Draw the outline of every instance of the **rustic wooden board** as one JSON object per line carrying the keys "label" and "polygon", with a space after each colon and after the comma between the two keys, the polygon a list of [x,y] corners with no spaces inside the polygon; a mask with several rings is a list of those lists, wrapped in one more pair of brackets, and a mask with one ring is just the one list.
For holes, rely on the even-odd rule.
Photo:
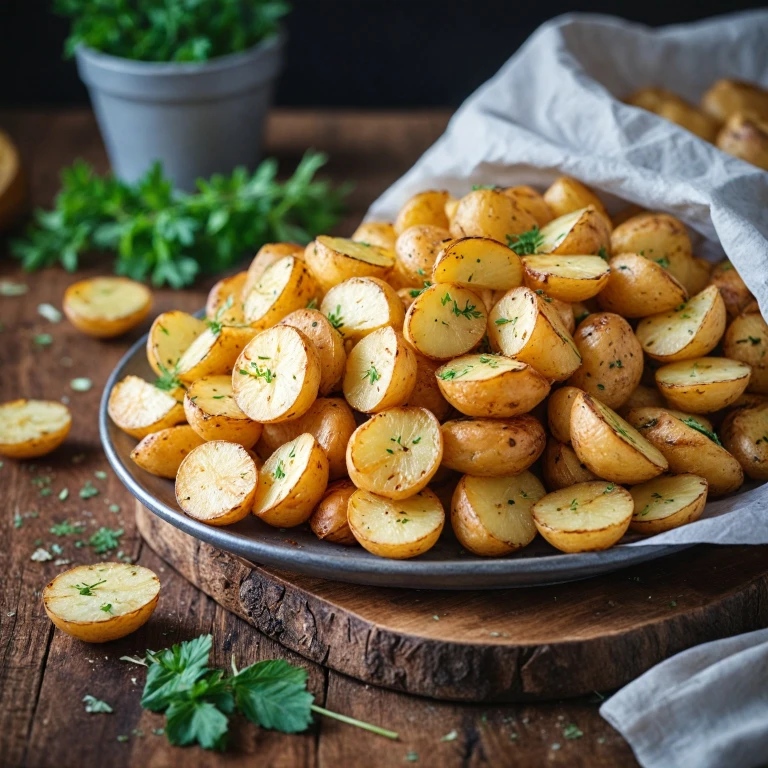
{"label": "rustic wooden board", "polygon": [[374,685],[439,699],[463,701],[510,701],[567,697],[620,687],[668,656],[699,643],[768,626],[768,547],[698,547],[645,565],[590,580],[538,588],[477,592],[442,592],[362,587],[301,576],[259,566],[214,548],[174,528],[137,504],[137,528],[149,546],[178,572],[226,608],[284,646],[317,663]]}

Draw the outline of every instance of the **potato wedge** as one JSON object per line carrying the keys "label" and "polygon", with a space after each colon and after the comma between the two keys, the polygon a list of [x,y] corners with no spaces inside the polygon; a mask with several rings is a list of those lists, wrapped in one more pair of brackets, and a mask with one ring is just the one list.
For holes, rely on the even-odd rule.
{"label": "potato wedge", "polygon": [[241,289],[241,300],[244,301],[253,288],[257,285],[266,269],[281,259],[287,256],[292,256],[299,259],[304,259],[305,246],[289,242],[267,243],[261,247],[250,264],[246,274],[246,278]]}
{"label": "potato wedge", "polygon": [[599,212],[594,206],[588,206],[557,218],[541,229],[535,245],[537,254],[569,255],[594,255],[604,251],[610,254],[611,240],[610,220]]}
{"label": "potato wedge", "polygon": [[537,226],[536,219],[519,205],[513,198],[496,189],[475,189],[461,199],[451,219],[449,229],[452,236],[456,238],[471,237],[490,238],[506,245],[508,236],[518,235],[531,230]]}
{"label": "potato wedge", "polygon": [[397,237],[394,228],[393,223],[381,221],[370,221],[361,223],[352,235],[351,239],[357,242],[378,247],[388,251],[394,250]]}
{"label": "potato wedge", "polygon": [[325,296],[319,310],[327,316],[331,324],[342,336],[345,340],[358,341],[370,333],[385,326],[391,326],[399,330],[402,326],[405,314],[401,300],[395,289],[379,278],[362,277],[348,279],[331,288]]}
{"label": "potato wedge", "polygon": [[264,425],[262,436],[256,447],[258,454],[265,460],[280,447],[304,433],[312,434],[323,449],[329,461],[329,479],[333,480],[346,476],[346,452],[349,439],[357,426],[352,410],[343,398],[318,398],[300,419]]}
{"label": "potato wedge", "polygon": [[630,490],[634,503],[634,513],[629,527],[636,532],[646,534],[657,534],[697,520],[703,512],[707,501],[708,485],[707,480],[691,473],[656,478],[644,484],[633,486]]}
{"label": "potato wedge", "polygon": [[511,197],[517,204],[521,208],[533,217],[539,227],[543,227],[558,215],[563,214],[555,214],[550,206],[541,194],[530,186],[523,185],[513,187],[503,188],[503,193]]}
{"label": "potato wedge", "polygon": [[161,477],[174,479],[183,460],[192,450],[202,444],[204,440],[188,425],[177,425],[147,435],[137,444],[129,456],[138,466],[151,474]]}
{"label": "potato wedge", "polygon": [[465,418],[448,421],[442,425],[443,449],[443,465],[451,469],[478,477],[497,477],[517,474],[529,468],[543,453],[546,442],[546,434],[540,422],[533,416],[526,414],[507,419]]}
{"label": "potato wedge", "polygon": [[505,291],[522,284],[523,276],[523,267],[519,256],[507,246],[489,238],[481,237],[465,237],[453,241],[444,247],[438,256],[431,272],[431,280],[435,283],[457,283],[476,291],[483,288]]}
{"label": "potato wedge", "polygon": [[562,386],[552,392],[547,402],[547,416],[549,429],[555,439],[562,443],[570,444],[571,439],[570,428],[571,409],[576,396],[583,391],[574,386]]}
{"label": "potato wedge", "polygon": [[738,461],[722,447],[716,435],[702,426],[697,417],[681,419],[664,409],[654,408],[638,408],[629,413],[628,420],[648,441],[654,444],[667,460],[670,472],[674,474],[692,473],[706,479],[709,485],[709,494],[712,498],[736,491],[743,483],[743,471]]}
{"label": "potato wedge", "polygon": [[414,352],[417,361],[416,382],[413,390],[405,405],[424,408],[432,412],[439,421],[445,420],[451,407],[442,394],[435,374],[441,363],[426,357],[418,352]]}
{"label": "potato wedge", "polygon": [[446,228],[429,225],[416,225],[408,228],[398,236],[395,246],[395,252],[396,258],[394,272],[402,282],[404,286],[422,288],[432,272],[433,266],[441,250],[454,239]]}
{"label": "potato wedge", "polygon": [[635,428],[598,400],[583,392],[575,397],[572,405],[570,428],[572,446],[578,458],[597,476],[616,483],[635,484],[647,481],[667,470],[669,464],[660,449],[647,440]]}
{"label": "potato wedge", "polygon": [[507,418],[529,412],[549,394],[550,384],[546,379],[528,364],[500,355],[469,354],[459,357],[440,367],[435,373],[438,385],[445,399],[459,411],[468,416]]}
{"label": "potato wedge", "polygon": [[386,278],[394,264],[394,252],[377,247],[371,244],[364,244],[347,239],[324,236],[318,237],[306,247],[305,259],[323,292],[348,279],[358,277]]}
{"label": "potato wedge", "polygon": [[0,404],[0,455],[16,459],[38,458],[49,454],[62,444],[70,431],[72,421],[69,409],[60,402],[28,399],[19,399]]}
{"label": "potato wedge", "polygon": [[715,142],[719,149],[754,165],[764,170],[768,170],[768,118],[759,118],[753,114],[740,112],[732,115],[717,135]]}
{"label": "potato wedge", "polygon": [[725,304],[729,318],[734,318],[741,314],[755,299],[741,277],[729,260],[725,259],[717,264],[711,271],[710,282],[718,288]]}
{"label": "potato wedge", "polygon": [[450,196],[448,192],[440,190],[428,190],[416,194],[407,201],[400,210],[394,222],[394,232],[399,235],[412,226],[424,225],[448,228],[448,218],[445,208]]}
{"label": "potato wedge", "polygon": [[405,338],[422,354],[435,360],[447,360],[466,353],[478,344],[486,331],[486,312],[482,299],[474,292],[456,283],[440,283],[428,287],[416,298],[406,314],[403,331]]}
{"label": "potato wedge", "polygon": [[226,277],[218,281],[210,290],[207,298],[205,311],[207,319],[216,321],[226,325],[245,325],[244,308],[242,294],[249,273],[242,271],[230,277]]}
{"label": "potato wedge", "polygon": [[527,288],[521,287],[510,290],[494,307],[488,316],[488,338],[493,349],[532,366],[548,380],[565,380],[581,365],[581,358],[573,340],[563,325],[557,312],[544,300],[539,300],[536,293]]}
{"label": "potato wedge", "polygon": [[346,400],[354,409],[364,413],[376,413],[389,408],[405,404],[415,387],[417,374],[416,354],[401,334],[388,325],[369,334],[355,346],[348,357],[343,384],[343,390]]}
{"label": "potato wedge", "polygon": [[608,549],[620,540],[628,528],[633,515],[634,505],[631,494],[619,485],[602,481],[593,481],[579,484],[550,493],[537,501],[531,509],[534,522],[539,532],[552,546],[566,553],[597,551]]}
{"label": "potato wedge", "polygon": [[545,484],[548,490],[553,491],[598,479],[578,458],[571,446],[549,437],[542,459],[542,472]]}
{"label": "potato wedge", "polygon": [[177,502],[184,513],[194,519],[212,526],[226,526],[242,520],[250,513],[256,494],[260,474],[253,459],[244,447],[236,443],[215,440],[206,442],[191,451],[182,461],[176,477],[175,491]]}
{"label": "potato wedge", "polygon": [[658,369],[655,374],[656,383],[661,393],[671,406],[689,413],[711,413],[726,407],[735,401],[745,390],[749,382],[751,371],[749,366],[738,361],[719,357],[702,357],[665,365]]}
{"label": "potato wedge", "polygon": [[754,480],[763,481],[768,479],[768,403],[756,407],[740,409],[728,415],[721,428],[721,436],[724,447],[735,457],[746,474]]}
{"label": "potato wedge", "polygon": [[436,473],[443,457],[443,438],[439,423],[433,414],[425,409],[412,407],[400,407],[382,411],[358,427],[349,439],[346,455],[347,469],[350,477],[357,487],[391,499],[404,499],[422,490]]}
{"label": "potato wedge", "polygon": [[65,315],[76,328],[87,335],[97,338],[112,338],[123,334],[139,325],[149,313],[152,303],[152,295],[148,288],[139,282],[121,277],[98,277],[76,282],[67,288],[64,295],[62,306]]}
{"label": "potato wedge", "polygon": [[78,566],[57,575],[43,590],[43,601],[46,613],[55,626],[65,633],[84,642],[101,643],[119,639],[137,630],[148,621],[156,607],[160,590],[160,581],[152,571],[139,565],[113,562],[104,562],[88,566]]}
{"label": "potato wedge", "polygon": [[554,181],[542,196],[555,217],[560,217],[592,205],[610,224],[610,218],[603,204],[594,192],[585,185],[575,179],[563,175]]}
{"label": "potato wedge", "polygon": [[108,404],[108,413],[113,422],[122,430],[137,439],[141,439],[147,435],[175,425],[185,421],[184,407],[172,395],[135,376],[129,375],[116,384],[109,395]]}
{"label": "potato wedge", "polygon": [[350,529],[359,544],[374,555],[391,559],[409,559],[420,555],[432,548],[437,541],[444,526],[445,514],[439,499],[431,490],[426,488],[412,496],[398,500],[383,497],[362,489],[355,491],[350,498],[348,505],[348,520]]}
{"label": "potato wedge", "polygon": [[258,440],[262,432],[263,425],[247,417],[234,400],[231,375],[217,375],[198,379],[190,385],[184,396],[184,413],[191,428],[204,440],[222,440],[238,443],[246,448],[251,448]]}
{"label": "potato wedge", "polygon": [[347,357],[342,336],[333,326],[325,315],[317,309],[299,309],[291,313],[280,321],[282,325],[289,325],[303,332],[313,343],[318,356],[321,368],[321,376],[319,388],[319,395],[324,396],[339,389],[344,375]]}
{"label": "potato wedge", "polygon": [[670,311],[688,300],[688,293],[673,275],[656,262],[639,255],[626,252],[613,257],[609,263],[611,272],[608,281],[597,297],[598,304],[605,310],[617,313],[627,318],[644,317]]}
{"label": "potato wedge", "polygon": [[636,335],[646,353],[651,357],[662,362],[667,363],[693,359],[708,354],[719,342],[725,330],[726,316],[725,306],[716,286],[710,286],[670,312],[650,316],[641,320],[636,329]]}
{"label": "potato wedge", "polygon": [[583,363],[568,380],[569,385],[579,388],[598,399],[610,408],[617,409],[625,402],[640,383],[643,372],[643,350],[630,325],[625,319],[614,313],[605,312],[591,314],[579,327],[573,338]]}
{"label": "potato wedge", "polygon": [[739,316],[731,323],[726,331],[723,341],[723,352],[728,358],[740,361],[751,366],[752,372],[747,388],[748,392],[764,395],[768,395],[768,324],[760,314],[748,314]]}
{"label": "potato wedge", "polygon": [[173,310],[158,315],[153,322],[148,335],[146,348],[148,362],[158,376],[166,376],[170,372],[176,371],[180,359],[185,352],[193,343],[208,327],[207,323],[185,312]]}
{"label": "potato wedge", "polygon": [[524,257],[523,262],[525,269],[525,284],[534,291],[540,289],[553,298],[566,302],[584,301],[598,294],[608,282],[611,271],[606,261],[598,256],[578,256],[536,255]]}
{"label": "potato wedge", "polygon": [[453,530],[460,544],[475,555],[491,557],[503,556],[528,545],[536,537],[536,528],[529,510],[535,502],[546,494],[540,481],[532,473],[525,471],[512,476],[489,478],[481,478],[464,475],[456,487],[451,504],[451,521]]}
{"label": "potato wedge", "polygon": [[281,422],[301,417],[311,406],[317,397],[321,375],[319,358],[314,345],[307,336],[297,329],[287,325],[278,325],[258,334],[243,350],[236,362],[232,375],[232,386],[235,402],[249,419],[263,423]]}
{"label": "potato wedge", "polygon": [[768,91],[760,85],[736,80],[723,78],[718,80],[706,91],[701,100],[701,106],[704,111],[719,122],[726,122],[735,112],[752,112],[768,120]]}
{"label": "potato wedge", "polygon": [[294,527],[303,523],[308,519],[325,492],[328,482],[329,470],[328,459],[323,449],[313,435],[305,432],[279,448],[267,459],[260,473],[257,493],[253,505],[253,514],[268,524],[280,528]]}
{"label": "potato wedge", "polygon": [[351,531],[348,523],[347,514],[349,499],[358,488],[348,479],[343,479],[330,484],[327,488],[320,502],[314,510],[309,520],[310,528],[319,539],[347,546],[357,546],[357,541]]}

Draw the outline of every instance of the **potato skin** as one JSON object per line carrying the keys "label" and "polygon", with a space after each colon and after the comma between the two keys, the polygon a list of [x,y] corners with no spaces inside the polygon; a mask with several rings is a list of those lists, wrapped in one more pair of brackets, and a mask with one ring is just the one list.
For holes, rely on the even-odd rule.
{"label": "potato skin", "polygon": [[591,314],[578,328],[573,338],[582,359],[582,364],[568,380],[569,385],[579,388],[597,398],[614,411],[624,403],[639,384],[643,373],[643,350],[628,322],[617,314],[605,312]]}
{"label": "potato skin", "polygon": [[[663,366],[656,371],[655,375],[658,388],[671,407],[689,413],[712,413],[728,406],[739,398],[747,386],[751,371],[748,365],[741,363],[733,363],[723,358],[704,357],[680,363]],[[707,366],[716,365],[722,363],[732,366],[737,370],[730,374],[739,378],[725,379],[702,384],[693,378],[696,365]],[[666,374],[678,366],[683,366],[683,370],[689,378],[682,383],[666,381]],[[691,366],[692,374],[687,373],[689,366]]]}
{"label": "potato skin", "polygon": [[417,362],[416,383],[412,392],[406,403],[407,406],[422,407],[432,412],[439,421],[443,421],[447,416],[451,408],[450,404],[445,400],[439,386],[435,373],[442,363],[431,359],[414,350]]}
{"label": "potato skin", "polygon": [[717,287],[723,299],[729,318],[734,318],[741,314],[750,305],[754,298],[741,277],[729,260],[725,259],[717,264],[712,270],[709,282]]}
{"label": "potato skin", "polygon": [[[503,193],[511,197],[518,205],[521,209],[532,215],[540,229],[551,221],[557,216],[541,194],[531,187],[524,185],[520,186],[510,187],[503,189]],[[575,210],[584,206],[576,206]]]}
{"label": "potato skin", "polygon": [[379,248],[383,252],[391,257],[392,261],[387,264],[375,264],[348,256],[335,250],[333,246],[332,239],[321,236],[306,246],[304,257],[323,294],[334,286],[352,277],[372,277],[386,279],[394,263],[394,254]]}
{"label": "potato skin", "polygon": [[390,251],[394,249],[397,236],[392,223],[381,221],[370,221],[361,223],[352,235],[352,240],[367,243]]}
{"label": "potato skin", "polygon": [[768,403],[757,407],[740,409],[732,412],[726,418],[721,427],[721,436],[724,447],[735,457],[748,477],[754,480],[763,481],[768,480],[768,412]]}
{"label": "potato skin", "polygon": [[174,479],[185,456],[204,441],[189,425],[181,425],[167,428],[145,436],[135,447],[129,456],[140,467],[151,474],[165,478]]}
{"label": "potato skin", "polygon": [[322,499],[313,512],[309,520],[310,528],[319,539],[347,546],[356,546],[357,542],[349,527],[347,516],[347,511],[349,499],[356,490],[356,486],[349,479],[342,479],[328,486]]}
{"label": "potato skin", "polygon": [[[568,232],[564,238],[549,252],[556,255],[595,255],[603,248],[610,252],[611,244],[611,228],[610,219],[593,206],[591,205],[585,208],[581,216]],[[558,218],[549,224],[548,228],[557,229]]]}
{"label": "potato skin", "polygon": [[546,442],[546,434],[540,422],[532,416],[526,414],[509,419],[465,418],[448,421],[442,425],[443,441],[443,465],[451,469],[478,477],[493,477],[516,474],[529,468],[543,453]]}
{"label": "potato skin", "polygon": [[[206,301],[205,314],[208,319],[217,319],[224,323],[231,324],[244,324],[242,294],[247,277],[247,272],[243,271],[232,276],[223,278],[216,283],[210,290]],[[222,309],[230,298],[231,307],[227,310]]]}
{"label": "potato skin", "polygon": [[412,287],[421,289],[426,281],[430,280],[433,266],[442,248],[452,240],[451,234],[446,228],[430,225],[416,225],[405,230],[398,236],[395,246],[396,261],[394,271],[405,287]]}
{"label": "potato skin", "polygon": [[703,96],[701,102],[702,109],[713,118],[721,122],[726,122],[735,112],[751,112],[768,120],[768,91],[756,84],[732,79],[722,78],[713,83]]}
{"label": "potato skin", "polygon": [[562,176],[555,180],[544,193],[543,198],[555,218],[559,217],[591,205],[604,216],[610,226],[610,218],[602,202],[588,187],[575,179],[567,176]]}
{"label": "potato skin", "polygon": [[398,236],[410,227],[418,225],[425,225],[441,227],[447,229],[449,225],[446,209],[446,204],[450,198],[449,192],[442,190],[428,190],[412,196],[401,208],[394,223],[394,231]]}
{"label": "potato skin", "polygon": [[277,243],[265,243],[256,254],[247,271],[245,280],[241,288],[241,299],[244,301],[251,289],[256,285],[267,268],[285,256],[293,256],[300,259],[304,258],[304,246],[289,242],[281,242]]}
{"label": "potato skin", "polygon": [[728,120],[718,135],[716,141],[718,148],[764,170],[768,170],[768,119],[761,119],[751,114],[745,113],[735,113]]}
{"label": "potato skin", "polygon": [[598,479],[579,459],[571,447],[550,437],[547,441],[546,448],[543,455],[542,472],[545,484],[549,491],[557,490],[580,483],[592,481]]}
{"label": "potato skin", "polygon": [[547,402],[547,413],[549,429],[555,439],[562,443],[571,444],[570,424],[571,408],[576,397],[583,391],[573,386],[561,386],[552,393]]}
{"label": "potato skin", "polygon": [[747,392],[763,395],[768,395],[768,324],[760,314],[745,314],[738,317],[728,326],[723,339],[723,352],[726,357],[746,363],[751,367],[752,371],[747,388]]}
{"label": "potato skin", "polygon": [[471,192],[461,199],[451,220],[449,230],[451,235],[455,238],[471,236],[488,237],[506,245],[506,235],[516,235],[530,230],[537,226],[536,219],[509,196],[494,189],[478,189]]}

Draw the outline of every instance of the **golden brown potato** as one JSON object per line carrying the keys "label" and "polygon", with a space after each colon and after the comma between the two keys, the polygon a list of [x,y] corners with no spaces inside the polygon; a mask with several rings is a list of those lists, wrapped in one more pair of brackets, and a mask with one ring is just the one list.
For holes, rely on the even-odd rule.
{"label": "golden brown potato", "polygon": [[241,325],[245,324],[244,314],[243,291],[247,278],[247,272],[243,271],[232,276],[223,278],[214,285],[209,292],[206,303],[205,312],[207,318],[227,325]]}
{"label": "golden brown potato", "polygon": [[640,89],[626,99],[626,103],[648,110],[681,126],[707,141],[712,142],[716,134],[719,122],[708,114],[698,109],[673,92],[660,88],[649,87]]}
{"label": "golden brown potato", "polygon": [[718,121],[725,122],[736,112],[751,112],[768,120],[768,91],[757,84],[731,79],[724,78],[716,81],[705,93],[701,101],[701,105],[704,111]]}
{"label": "golden brown potato", "polygon": [[730,118],[717,136],[716,145],[722,150],[764,170],[768,170],[768,118],[761,119],[750,113],[735,113]]}
{"label": "golden brown potato", "polygon": [[656,478],[644,484],[633,486],[630,490],[634,504],[634,512],[630,528],[638,533],[651,534],[661,533],[697,520],[705,509],[709,483],[703,478],[690,473]]}
{"label": "golden brown potato", "polygon": [[748,392],[764,395],[768,395],[768,323],[758,314],[740,315],[731,323],[726,332],[723,341],[723,352],[729,358],[746,363],[753,369],[747,388]]}
{"label": "golden brown potato", "polygon": [[629,219],[642,214],[647,214],[651,212],[636,204],[629,204],[612,217],[613,228],[615,228]]}
{"label": "golden brown potato", "polygon": [[700,257],[694,257],[689,264],[688,275],[683,285],[691,296],[702,291],[710,284],[710,279],[712,266],[710,262]]}
{"label": "golden brown potato", "polygon": [[450,242],[439,254],[432,270],[431,277],[433,283],[458,283],[473,290],[488,289],[506,291],[521,284],[523,279],[523,265],[517,254],[505,245],[489,238],[481,237],[466,237]]}
{"label": "golden brown potato", "polygon": [[70,431],[72,419],[69,409],[59,402],[51,401],[20,399],[0,404],[0,455],[16,459],[38,458],[49,454],[61,445]]}
{"label": "golden brown potato", "polygon": [[617,314],[607,312],[592,314],[580,325],[573,338],[583,362],[567,382],[572,386],[579,388],[597,398],[610,408],[615,409],[623,405],[640,383],[643,370],[643,350],[629,323]]}
{"label": "golden brown potato", "polygon": [[343,479],[333,483],[328,486],[322,499],[313,512],[309,520],[310,528],[319,539],[347,546],[355,546],[357,542],[349,527],[347,516],[349,499],[356,490],[356,486],[349,479]]}
{"label": "golden brown potato", "polygon": [[474,237],[486,237],[505,244],[508,236],[518,235],[533,229],[537,226],[536,219],[519,205],[513,198],[495,189],[483,189],[475,189],[461,199],[451,220],[449,229],[453,238]]}
{"label": "golden brown potato", "polygon": [[[535,250],[537,254],[570,255],[579,256],[603,253],[610,254],[611,236],[610,221],[593,206],[588,206],[557,218],[541,229]],[[510,247],[515,248],[515,242]]]}
{"label": "golden brown potato", "polygon": [[395,246],[395,272],[404,285],[421,289],[430,278],[433,266],[441,250],[453,239],[446,228],[427,225],[417,225],[407,229],[398,236]]}
{"label": "golden brown potato", "polygon": [[576,322],[573,307],[577,305],[561,301],[553,298],[540,295],[540,299],[546,302],[547,298],[550,298],[549,304],[557,313],[564,327],[571,336],[576,328]]}
{"label": "golden brown potato", "polygon": [[524,257],[523,262],[525,269],[525,284],[533,290],[542,289],[547,295],[565,302],[584,301],[598,294],[609,281],[610,269],[606,261],[598,256],[575,256],[537,255]]}
{"label": "golden brown potato", "polygon": [[305,248],[305,260],[323,292],[348,279],[355,277],[365,277],[386,278],[394,264],[394,252],[371,245],[367,245],[347,239],[330,237],[322,235],[318,237]]}
{"label": "golden brown potato", "polygon": [[397,236],[392,223],[379,221],[371,221],[361,223],[352,235],[351,239],[357,242],[378,247],[390,251],[394,250]]}
{"label": "golden brown potato", "polygon": [[442,426],[444,466],[462,473],[480,477],[496,477],[516,474],[529,468],[543,453],[546,442],[546,434],[540,422],[532,416],[526,414],[508,419],[462,418],[445,422]]}
{"label": "golden brown potato", "polygon": [[148,335],[146,349],[148,362],[158,376],[163,376],[169,372],[175,372],[178,368],[179,360],[184,353],[208,327],[206,322],[180,310],[173,310],[158,315],[153,322]]}
{"label": "golden brown potato", "polygon": [[141,439],[149,434],[183,422],[185,418],[183,406],[170,394],[152,385],[140,378],[132,375],[126,377],[115,385],[110,393],[108,403],[108,413],[113,422],[122,430],[137,439]]}
{"label": "golden brown potato", "polygon": [[627,415],[632,408],[649,407],[666,407],[666,402],[657,388],[649,386],[643,384],[639,384],[624,403],[618,410],[619,415],[626,419]]}
{"label": "golden brown potato", "polygon": [[481,478],[464,475],[456,486],[451,505],[451,521],[454,532],[461,545],[475,555],[494,557],[503,556],[528,545],[536,536],[536,529],[530,511],[531,506],[546,493],[538,478],[526,471],[512,476],[489,478]]}
{"label": "golden brown potato", "polygon": [[748,365],[728,358],[712,357],[702,357],[663,366],[657,370],[655,376],[659,390],[671,406],[689,413],[711,413],[726,407],[738,399],[747,387],[751,371]]}
{"label": "golden brown potato", "polygon": [[418,225],[425,225],[441,227],[447,229],[449,225],[448,217],[446,213],[446,204],[451,197],[447,191],[429,190],[414,195],[406,202],[400,210],[394,223],[394,231],[398,236],[410,227]]}
{"label": "golden brown potato", "polygon": [[247,271],[245,281],[241,289],[241,300],[244,301],[254,286],[258,283],[266,269],[273,264],[286,256],[292,256],[303,260],[305,247],[295,243],[284,242],[282,243],[268,243],[262,246],[256,254]]}
{"label": "golden brown potato", "polygon": [[727,312],[730,318],[734,318],[741,314],[755,299],[738,273],[729,260],[725,259],[717,264],[712,270],[710,280],[719,290],[725,304]]}
{"label": "golden brown potato", "polygon": [[723,423],[721,430],[721,435],[724,447],[735,457],[746,474],[752,479],[761,481],[768,480],[768,405],[764,404],[756,407],[740,409],[730,413]]}
{"label": "golden brown potato", "polygon": [[552,438],[548,438],[546,447],[542,459],[542,473],[547,489],[553,491],[580,483],[598,479],[578,458],[570,445],[559,442]]}
{"label": "golden brown potato", "polygon": [[151,474],[165,478],[174,479],[183,460],[192,450],[202,444],[204,440],[188,425],[180,425],[167,428],[145,436],[135,447],[129,456],[140,467]]}
{"label": "golden brown potato", "polygon": [[602,202],[588,187],[575,179],[566,176],[562,176],[555,180],[542,196],[555,217],[560,217],[591,205],[610,222],[608,214]]}
{"label": "golden brown potato", "polygon": [[137,326],[145,319],[152,305],[152,295],[148,288],[142,284],[130,279],[121,277],[98,277],[77,282],[69,286],[64,294],[62,306],[65,315],[76,328],[87,335],[97,338],[112,338],[123,334]]}
{"label": "golden brown potato", "polygon": [[[521,208],[532,216],[535,219],[537,226],[542,227],[549,223],[557,215],[562,215],[562,213],[555,214],[550,207],[542,195],[530,186],[523,185],[502,189],[503,193],[511,197],[517,204]],[[584,205],[577,205],[572,210],[583,207],[590,203],[584,203]],[[567,213],[571,211],[563,211]]]}
{"label": "golden brown potato", "polygon": [[552,392],[547,402],[547,416],[549,429],[555,439],[563,443],[570,443],[570,418],[573,402],[577,395],[582,391],[574,386],[562,386]]}
{"label": "golden brown potato", "polygon": [[447,416],[451,408],[450,404],[444,399],[435,374],[437,370],[441,365],[440,361],[431,360],[418,352],[414,352],[417,362],[416,383],[406,405],[424,408],[432,412],[439,421],[443,421]]}

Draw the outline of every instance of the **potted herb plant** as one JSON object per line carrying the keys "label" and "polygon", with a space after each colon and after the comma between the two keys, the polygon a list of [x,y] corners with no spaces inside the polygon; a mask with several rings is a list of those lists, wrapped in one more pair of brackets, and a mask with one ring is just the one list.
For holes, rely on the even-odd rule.
{"label": "potted herb plant", "polygon": [[75,56],[79,73],[86,84],[115,175],[131,183],[142,177],[153,162],[159,160],[170,179],[181,189],[193,189],[196,179],[243,165],[253,167],[259,158],[265,120],[272,97],[274,83],[281,68],[284,39],[279,22],[289,7],[280,0],[71,0],[55,0],[55,11],[72,19],[71,32],[64,47],[66,55]]}

